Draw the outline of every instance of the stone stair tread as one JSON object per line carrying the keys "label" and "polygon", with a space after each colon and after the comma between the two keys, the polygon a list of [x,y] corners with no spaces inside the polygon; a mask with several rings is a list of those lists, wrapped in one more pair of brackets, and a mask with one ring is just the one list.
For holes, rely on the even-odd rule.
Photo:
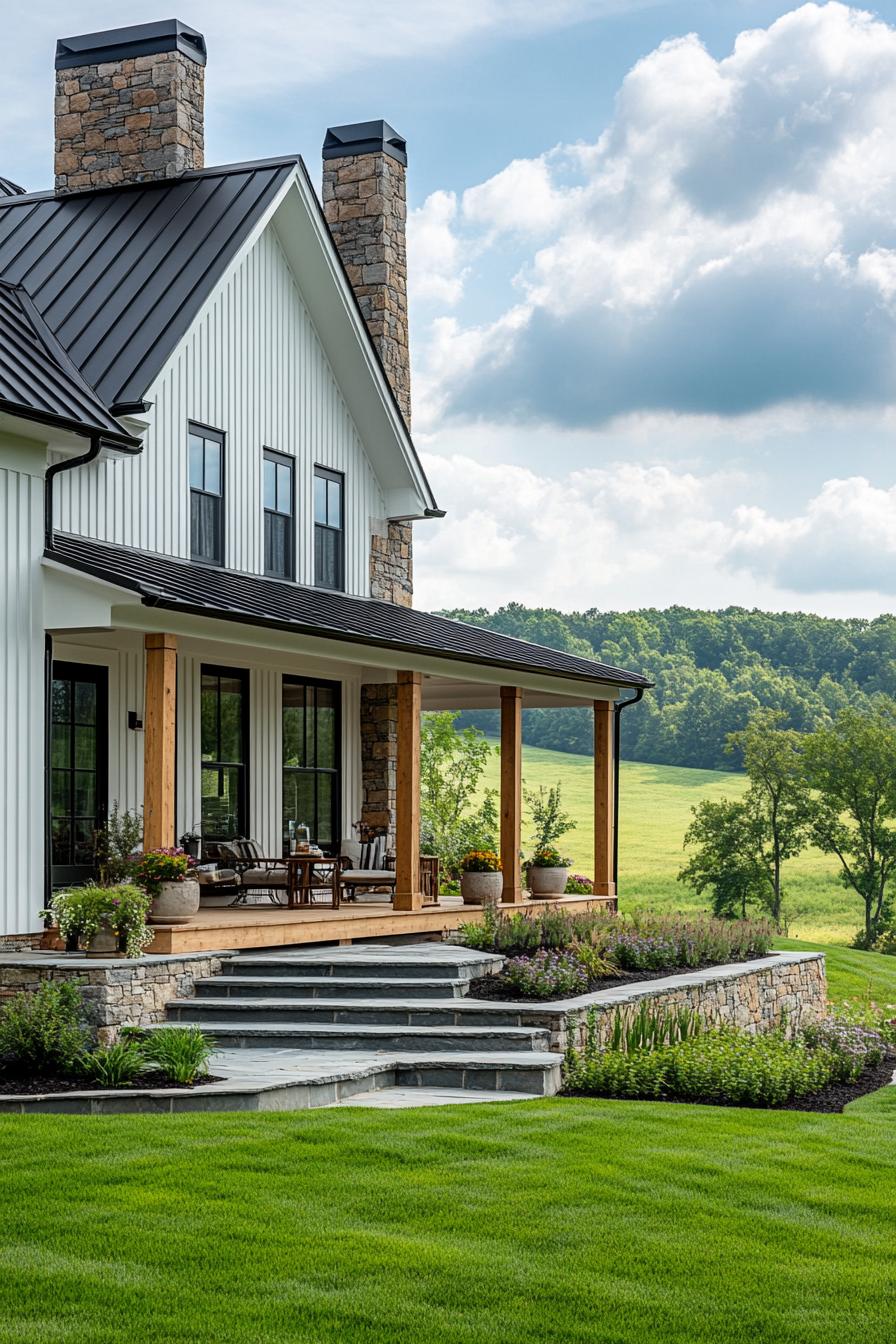
{"label": "stone stair tread", "polygon": [[[395,1036],[395,1024],[357,1023],[321,1023],[317,1024],[238,1022],[231,1021],[203,1021],[203,1029],[213,1034],[282,1036],[299,1034],[303,1027],[311,1027],[315,1033],[326,1035],[386,1036]],[[403,1029],[424,1037],[431,1036],[437,1039],[447,1034],[473,1040],[484,1037],[491,1037],[498,1033],[504,1038],[528,1040],[545,1035],[542,1028],[507,1026],[461,1026],[457,1027],[435,1026],[415,1026]],[[147,1026],[144,1030],[151,1032],[163,1025],[167,1027],[177,1026],[177,1022]],[[193,1008],[198,1001],[189,1000],[179,1002]]]}
{"label": "stone stair tread", "polygon": [[204,995],[196,998],[170,1000],[167,1006],[171,1009],[201,1007],[204,1012],[219,1007],[228,1011],[246,1010],[270,1013],[307,1009],[323,1012],[340,1010],[375,1012],[401,1011],[420,1012],[457,1011],[474,1015],[480,1011],[485,1015],[492,1013],[527,1011],[533,1006],[537,1009],[539,1005],[505,1003],[498,1001],[448,997],[443,999],[385,998],[368,999],[360,998],[340,999],[336,998],[264,997],[230,995],[221,997]]}
{"label": "stone stair tread", "polygon": [[378,991],[387,986],[392,986],[403,991],[438,988],[442,989],[468,986],[469,981],[464,978],[440,977],[436,978],[400,977],[393,979],[380,976],[376,977],[300,976],[296,977],[280,976],[217,976],[195,980],[195,986],[221,985],[223,981],[241,989],[259,986],[296,987],[309,988],[342,986],[356,988],[368,987]]}

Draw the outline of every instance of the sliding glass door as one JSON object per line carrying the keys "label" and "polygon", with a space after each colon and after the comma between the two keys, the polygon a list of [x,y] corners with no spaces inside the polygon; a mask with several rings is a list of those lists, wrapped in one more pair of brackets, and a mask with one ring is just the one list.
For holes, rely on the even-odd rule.
{"label": "sliding glass door", "polygon": [[50,813],[52,881],[54,887],[87,882],[95,876],[95,833],[106,821],[108,756],[108,673],[105,667],[54,662],[52,676],[50,738]]}
{"label": "sliding glass door", "polygon": [[283,831],[284,843],[288,839],[290,822],[308,827],[313,842],[328,850],[337,848],[340,842],[341,753],[340,734],[340,685],[284,676],[282,689]]}

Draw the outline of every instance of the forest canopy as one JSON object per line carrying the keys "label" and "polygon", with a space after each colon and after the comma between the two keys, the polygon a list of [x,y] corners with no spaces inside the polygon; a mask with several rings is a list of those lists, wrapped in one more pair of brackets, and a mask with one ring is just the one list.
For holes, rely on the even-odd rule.
{"label": "forest canopy", "polygon": [[[896,616],[885,615],[872,619],[832,619],[803,613],[771,613],[734,607],[712,612],[680,607],[622,612],[562,612],[512,603],[492,613],[484,609],[447,611],[444,615],[641,673],[657,683],[640,705],[622,716],[622,755],[628,759],[671,765],[724,769],[736,768],[736,761],[726,751],[727,734],[744,730],[751,714],[760,707],[785,713],[784,725],[805,733],[825,724],[843,707],[865,708],[875,694],[896,695]],[[583,708],[524,710],[524,740],[531,745],[588,755],[592,750],[591,715]],[[475,725],[492,734],[498,731],[497,711],[474,711],[463,714],[457,726]]]}

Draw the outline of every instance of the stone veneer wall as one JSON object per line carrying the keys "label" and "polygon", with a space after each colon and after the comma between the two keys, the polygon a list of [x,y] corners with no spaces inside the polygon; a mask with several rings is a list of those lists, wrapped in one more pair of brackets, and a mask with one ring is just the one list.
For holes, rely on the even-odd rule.
{"label": "stone veneer wall", "polygon": [[369,567],[370,575],[370,592],[372,597],[411,607],[413,591],[412,529],[411,523],[389,521],[383,530],[372,530]]}
{"label": "stone veneer wall", "polygon": [[362,829],[385,835],[388,849],[393,849],[395,841],[396,768],[397,754],[397,685],[391,684],[362,684],[360,711],[362,779]]}
{"label": "stone veneer wall", "polygon": [[565,1050],[572,1030],[575,1045],[583,1044],[589,1008],[596,1012],[597,1039],[603,1044],[610,1038],[617,1009],[626,1017],[633,1017],[645,1000],[653,1009],[691,1008],[708,1024],[734,1026],[754,1032],[784,1025],[790,1036],[826,1013],[827,991],[824,955],[820,953],[778,953],[760,960],[717,967],[597,992],[575,1000],[536,1008],[521,1007],[520,1024],[547,1027],[551,1030],[551,1049]]}
{"label": "stone veneer wall", "polygon": [[0,954],[0,1003],[20,991],[34,992],[46,980],[70,979],[78,981],[83,987],[86,1020],[98,1042],[110,1043],[116,1039],[120,1028],[127,1025],[144,1026],[165,1020],[165,1006],[172,999],[193,996],[195,981],[220,974],[224,961],[232,954],[224,952],[155,956],[150,955],[134,959],[93,959],[85,957],[23,954],[11,955]]}
{"label": "stone veneer wall", "polygon": [[203,103],[204,99],[204,66],[177,49],[166,52],[57,70],[55,108],[55,186],[57,194],[175,177],[187,171],[204,167]]}

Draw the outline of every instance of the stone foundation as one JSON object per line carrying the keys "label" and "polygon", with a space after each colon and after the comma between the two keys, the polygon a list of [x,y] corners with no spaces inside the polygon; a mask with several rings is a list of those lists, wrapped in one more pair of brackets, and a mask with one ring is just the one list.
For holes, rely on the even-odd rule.
{"label": "stone foundation", "polygon": [[393,683],[362,684],[360,712],[362,773],[362,808],[361,812],[362,840],[367,832],[386,835],[387,849],[394,849],[395,829],[397,738],[397,685]]}
{"label": "stone foundation", "polygon": [[85,1018],[97,1041],[108,1044],[116,1039],[122,1025],[145,1026],[166,1020],[165,1005],[173,999],[193,996],[195,981],[217,975],[231,952],[182,954],[175,956],[145,956],[133,959],[103,959],[47,954],[0,954],[0,1003],[20,991],[33,992],[43,981],[65,979],[81,983],[85,1007]]}
{"label": "stone foundation", "polygon": [[826,1014],[827,992],[824,955],[820,953],[793,953],[787,952],[746,963],[738,963],[605,990],[578,998],[537,1007],[520,1005],[520,1025],[547,1026],[551,1032],[551,1050],[565,1050],[572,1031],[574,1045],[583,1045],[589,1009],[595,1010],[598,1042],[605,1043],[611,1035],[617,1009],[627,1018],[633,1018],[645,1000],[654,1009],[692,1008],[710,1026],[734,1026],[754,1033],[784,1026],[789,1037]]}

